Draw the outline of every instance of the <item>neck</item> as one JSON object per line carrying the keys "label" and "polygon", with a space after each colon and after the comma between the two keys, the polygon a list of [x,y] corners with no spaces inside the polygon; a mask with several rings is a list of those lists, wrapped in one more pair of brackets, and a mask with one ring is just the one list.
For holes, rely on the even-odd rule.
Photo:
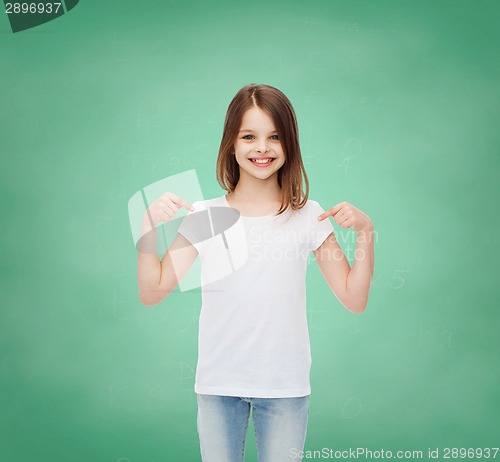
{"label": "neck", "polygon": [[237,185],[231,194],[229,195],[239,202],[257,203],[261,203],[265,201],[272,201],[281,202],[281,189],[278,183],[277,173],[269,178],[263,180],[245,175],[241,175]]}

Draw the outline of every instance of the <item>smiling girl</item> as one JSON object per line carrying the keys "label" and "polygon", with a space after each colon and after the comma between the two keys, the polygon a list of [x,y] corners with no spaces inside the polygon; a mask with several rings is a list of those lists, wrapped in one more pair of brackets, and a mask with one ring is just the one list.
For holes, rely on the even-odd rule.
{"label": "smiling girl", "polygon": [[[311,354],[306,312],[306,272],[308,254],[312,251],[326,282],[343,306],[354,313],[363,312],[367,304],[374,266],[373,225],[368,216],[348,202],[340,202],[325,212],[316,201],[308,199],[309,185],[300,150],[296,117],[290,101],[282,92],[272,86],[251,84],[240,89],[229,105],[217,161],[217,180],[228,195],[190,204],[172,192],[167,192],[151,204],[143,219],[143,233],[155,242],[155,225],[172,219],[182,206],[189,210],[187,217],[218,207],[236,211],[246,239],[239,244],[247,250],[245,263],[228,274],[202,286],[202,308],[200,313],[198,356],[195,386],[198,403],[197,427],[203,462],[242,462],[250,412],[253,416],[259,462],[300,461],[306,437],[309,407]],[[202,238],[205,232],[185,219],[172,245],[160,262],[156,252],[138,251],[139,296],[144,305],[154,305],[170,294],[185,275],[198,255],[202,257],[202,272],[207,275],[217,270],[220,263],[218,256],[224,249],[222,238],[209,240]],[[328,215],[344,228],[352,228],[357,234],[355,258],[352,269],[337,242]]]}

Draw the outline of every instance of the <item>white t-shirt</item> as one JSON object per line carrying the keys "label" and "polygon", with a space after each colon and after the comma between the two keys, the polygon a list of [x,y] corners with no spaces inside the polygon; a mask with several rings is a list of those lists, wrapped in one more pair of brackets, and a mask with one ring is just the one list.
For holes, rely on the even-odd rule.
{"label": "white t-shirt", "polygon": [[[197,248],[201,259],[202,305],[199,322],[198,353],[195,386],[195,393],[233,396],[270,398],[306,396],[311,392],[310,381],[311,354],[306,312],[306,271],[309,252],[318,248],[334,229],[328,218],[320,222],[316,219],[324,211],[316,201],[309,200],[301,210],[289,211],[279,216],[245,217],[230,208],[225,195],[214,199],[193,203],[194,210],[188,216],[201,211],[207,216],[217,216],[216,211],[233,212],[235,219],[224,221],[223,225],[207,221],[206,229],[198,222],[195,226],[185,219],[178,230]],[[231,227],[224,231],[225,226]]]}

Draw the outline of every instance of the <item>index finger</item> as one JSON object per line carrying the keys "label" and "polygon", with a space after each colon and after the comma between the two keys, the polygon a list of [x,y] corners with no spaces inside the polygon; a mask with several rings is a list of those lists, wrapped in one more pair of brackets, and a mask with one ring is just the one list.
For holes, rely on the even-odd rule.
{"label": "index finger", "polygon": [[194,207],[189,203],[175,194],[172,193],[171,196],[172,201],[177,204],[186,208],[191,211],[195,210],[194,209]]}
{"label": "index finger", "polygon": [[318,220],[322,220],[327,217],[330,216],[334,217],[333,216],[340,211],[343,205],[343,202],[339,203],[327,210],[318,217]]}

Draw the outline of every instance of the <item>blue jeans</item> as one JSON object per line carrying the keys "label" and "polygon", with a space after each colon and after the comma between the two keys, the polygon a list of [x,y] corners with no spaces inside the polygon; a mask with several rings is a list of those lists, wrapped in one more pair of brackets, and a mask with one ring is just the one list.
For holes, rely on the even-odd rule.
{"label": "blue jeans", "polygon": [[251,408],[252,412],[256,439],[258,462],[270,462],[301,461],[297,454],[304,449],[307,427],[309,403],[309,395],[289,398],[254,398],[197,394],[198,409],[197,422],[197,428],[200,440],[200,449],[203,462],[244,462],[244,452],[248,424]]}

